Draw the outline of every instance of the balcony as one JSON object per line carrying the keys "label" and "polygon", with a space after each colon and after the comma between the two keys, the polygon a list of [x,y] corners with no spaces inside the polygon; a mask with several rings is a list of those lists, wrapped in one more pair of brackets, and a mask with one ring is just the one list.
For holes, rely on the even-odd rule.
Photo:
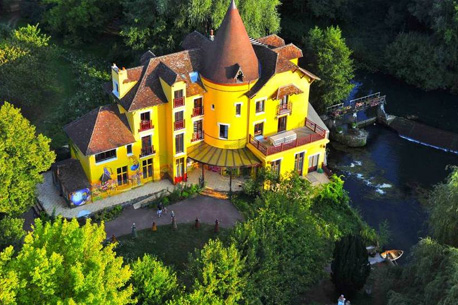
{"label": "balcony", "polygon": [[203,140],[204,136],[202,135],[204,135],[203,131],[197,131],[199,132],[194,132],[192,135],[191,142],[200,141],[198,140]]}
{"label": "balcony", "polygon": [[179,121],[175,121],[174,126],[174,130],[176,131],[182,129],[186,128],[185,127],[185,120],[181,120]]}
{"label": "balcony", "polygon": [[144,146],[146,147],[142,147],[140,157],[143,157],[155,154],[154,146]]}
{"label": "balcony", "polygon": [[140,123],[140,127],[138,131],[140,132],[154,128],[154,126],[153,126],[151,121],[149,120],[142,120]]}
{"label": "balcony", "polygon": [[179,107],[184,106],[184,98],[182,97],[178,98],[174,98],[173,103],[173,107],[175,108]]}
{"label": "balcony", "polygon": [[292,110],[292,104],[290,103],[285,103],[287,104],[282,104],[278,105],[277,110],[277,115],[291,114]]}
{"label": "balcony", "polygon": [[306,119],[305,122],[305,126],[300,128],[295,129],[291,130],[296,133],[297,137],[293,142],[283,143],[277,146],[271,144],[267,137],[265,137],[262,139],[257,139],[250,135],[249,138],[249,142],[259,151],[266,156],[274,154],[288,150],[293,148],[311,143],[326,138],[326,131],[310,120]]}
{"label": "balcony", "polygon": [[195,107],[194,109],[193,107],[192,117],[203,115],[203,107]]}

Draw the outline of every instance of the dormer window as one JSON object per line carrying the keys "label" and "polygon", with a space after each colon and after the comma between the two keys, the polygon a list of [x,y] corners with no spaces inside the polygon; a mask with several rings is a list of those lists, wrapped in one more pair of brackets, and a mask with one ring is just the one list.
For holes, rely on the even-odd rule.
{"label": "dormer window", "polygon": [[242,71],[239,71],[236,77],[237,82],[243,82],[244,76]]}
{"label": "dormer window", "polygon": [[235,79],[237,83],[239,83],[243,82],[244,78],[244,76],[243,72],[241,68],[237,63],[236,66],[235,64],[237,70],[236,71],[234,79]]}
{"label": "dormer window", "polygon": [[113,91],[112,91],[115,96],[119,97],[119,86],[117,82],[118,81],[113,80]]}

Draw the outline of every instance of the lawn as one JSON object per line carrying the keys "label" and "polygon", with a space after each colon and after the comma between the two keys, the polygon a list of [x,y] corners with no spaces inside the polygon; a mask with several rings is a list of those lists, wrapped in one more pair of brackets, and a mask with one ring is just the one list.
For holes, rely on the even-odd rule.
{"label": "lawn", "polygon": [[126,259],[135,259],[142,256],[146,253],[151,254],[156,256],[167,265],[173,265],[176,270],[180,271],[184,270],[187,262],[189,253],[194,252],[194,249],[201,249],[209,239],[219,238],[223,239],[227,238],[230,230],[220,228],[220,233],[214,233],[214,225],[201,224],[200,229],[196,230],[193,224],[178,224],[178,228],[175,232],[170,225],[158,226],[156,233],[149,229],[143,230],[138,232],[138,237],[134,240],[131,235],[126,235],[119,238],[119,243],[116,249],[117,254],[122,256]]}

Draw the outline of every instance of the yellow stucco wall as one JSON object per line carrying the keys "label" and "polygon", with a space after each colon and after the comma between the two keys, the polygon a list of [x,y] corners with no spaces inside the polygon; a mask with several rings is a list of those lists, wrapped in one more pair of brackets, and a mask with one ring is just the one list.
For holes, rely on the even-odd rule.
{"label": "yellow stucco wall", "polygon": [[[289,71],[274,75],[252,99],[245,95],[256,83],[237,85],[223,85],[214,83],[201,77],[202,82],[207,92],[200,95],[186,97],[186,83],[180,81],[171,86],[161,79],[160,81],[167,103],[129,112],[118,104],[120,112],[126,115],[135,140],[132,146],[132,155],[127,155],[126,145],[118,148],[116,159],[98,163],[95,162],[95,156],[85,156],[76,148],[72,150],[72,157],[79,159],[89,180],[95,187],[94,199],[111,195],[150,181],[162,179],[166,173],[173,182],[177,182],[176,160],[184,159],[184,171],[186,171],[187,152],[188,148],[203,141],[192,141],[193,131],[193,123],[198,120],[202,120],[204,140],[207,144],[221,148],[231,149],[247,147],[260,159],[264,167],[269,167],[272,161],[281,159],[281,175],[294,170],[295,153],[305,152],[303,174],[307,174],[309,156],[320,153],[319,168],[325,157],[325,147],[329,140],[325,139],[271,155],[265,156],[248,142],[250,135],[254,135],[254,125],[259,122],[264,122],[263,136],[269,136],[278,133],[278,120],[277,109],[281,101],[275,99],[278,88],[292,84],[299,88],[303,93],[289,96],[289,102],[292,106],[291,113],[287,114],[287,130],[303,127],[307,114],[310,85],[310,79],[299,71]],[[118,83],[120,96],[124,96],[134,86],[136,82],[124,82],[127,78],[126,70],[112,68],[112,80]],[[144,158],[140,157],[143,137],[151,135],[155,153]],[[116,186],[117,169],[127,165],[129,181],[128,185]],[[144,179],[142,173],[142,160],[153,159],[153,177]],[[153,128],[140,132],[141,113],[150,112]],[[99,192],[101,185],[100,179],[105,169],[110,172],[114,181]],[[175,112],[184,111],[185,128],[175,131]],[[193,117],[194,99],[202,97],[204,114]],[[183,90],[184,106],[174,107],[173,97],[176,90]],[[179,134],[184,134],[184,151],[177,154],[175,138]],[[220,139],[220,124],[228,124],[228,139]],[[261,113],[256,113],[256,101],[265,99],[265,110]],[[236,104],[241,104],[241,115],[236,114]],[[138,169],[134,170],[131,168],[138,163]]]}
{"label": "yellow stucco wall", "polygon": [[[204,108],[205,116],[204,126],[205,136],[205,142],[210,145],[221,148],[235,149],[245,147],[247,140],[248,130],[249,100],[245,94],[252,88],[255,82],[249,84],[237,85],[224,85],[216,84],[202,77],[201,78],[206,89]],[[219,124],[224,124],[228,125],[228,140],[220,138],[219,129]],[[241,112],[240,116],[236,116],[236,104],[241,102]]]}

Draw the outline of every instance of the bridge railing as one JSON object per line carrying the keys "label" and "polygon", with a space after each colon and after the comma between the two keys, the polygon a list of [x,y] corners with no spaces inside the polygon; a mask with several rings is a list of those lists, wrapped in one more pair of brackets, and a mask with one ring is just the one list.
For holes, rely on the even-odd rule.
{"label": "bridge railing", "polygon": [[386,103],[386,96],[380,96],[380,92],[379,92],[359,98],[355,99],[349,101],[347,107],[342,103],[328,107],[327,108],[327,114],[332,117],[338,117],[344,115],[348,113],[360,111],[364,109],[377,106],[377,105]]}

